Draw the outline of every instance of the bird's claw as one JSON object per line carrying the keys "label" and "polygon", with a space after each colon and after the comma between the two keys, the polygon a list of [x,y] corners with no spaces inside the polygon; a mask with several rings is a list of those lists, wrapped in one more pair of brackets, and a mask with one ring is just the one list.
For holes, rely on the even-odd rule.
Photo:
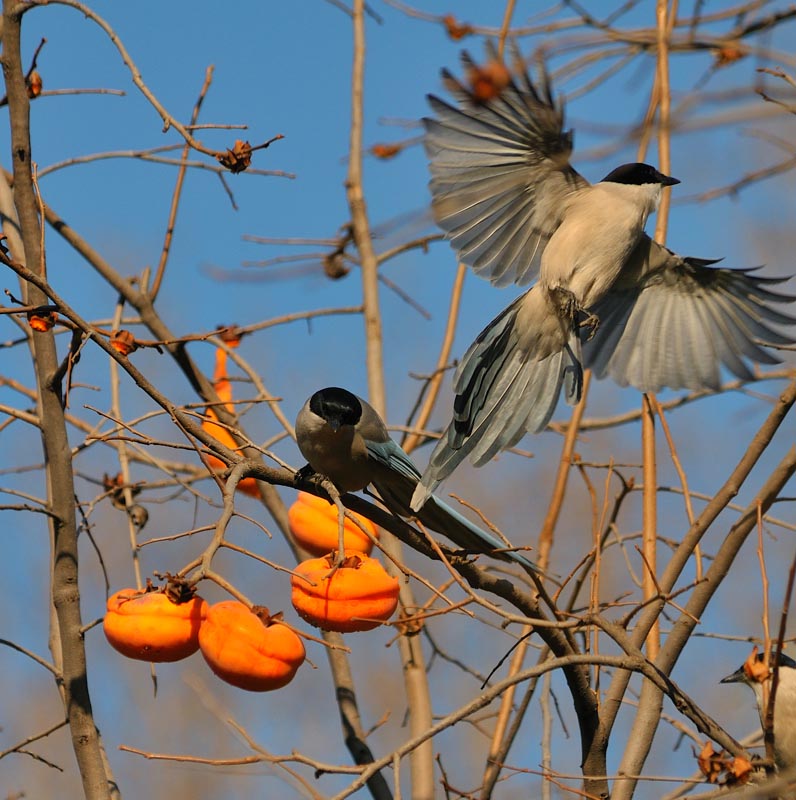
{"label": "bird's claw", "polygon": [[600,321],[599,317],[595,314],[586,312],[584,308],[578,308],[579,313],[586,314],[585,318],[579,321],[578,328],[581,329],[588,328],[588,334],[585,341],[589,341],[593,338],[599,327]]}
{"label": "bird's claw", "polygon": [[585,328],[589,329],[587,341],[593,338],[599,326],[600,321],[598,316],[584,307],[573,292],[563,287],[559,286],[551,289],[550,293],[562,315],[578,330]]}
{"label": "bird's claw", "polygon": [[306,464],[295,472],[294,477],[294,484],[299,485],[313,476],[317,474],[309,464]]}
{"label": "bird's claw", "polygon": [[447,548],[442,548],[446,557],[451,563],[458,562],[465,564],[474,564],[482,553],[476,552],[472,550],[464,548],[459,548],[455,550],[451,550]]}

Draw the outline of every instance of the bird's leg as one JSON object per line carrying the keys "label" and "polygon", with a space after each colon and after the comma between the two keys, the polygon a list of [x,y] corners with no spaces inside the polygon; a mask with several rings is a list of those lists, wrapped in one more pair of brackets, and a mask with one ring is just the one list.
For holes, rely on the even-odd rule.
{"label": "bird's leg", "polygon": [[335,485],[328,478],[324,477],[321,482],[322,488],[326,490],[331,500],[336,507],[338,516],[338,549],[334,565],[330,571],[329,576],[335,572],[343,563],[346,557],[344,536],[345,532],[344,528],[345,520],[345,508],[340,497],[340,493]]}
{"label": "bird's leg", "polygon": [[297,485],[317,474],[313,468],[308,463],[296,471],[294,475],[294,484]]}
{"label": "bird's leg", "polygon": [[307,464],[294,473],[294,484],[298,486],[305,481],[315,477],[319,486],[326,491],[332,503],[336,506],[338,515],[338,549],[334,566],[331,571],[330,575],[339,568],[345,558],[344,534],[345,514],[345,508],[340,498],[340,493],[330,480],[313,469],[309,464]]}
{"label": "bird's leg", "polygon": [[338,519],[338,549],[337,558],[335,562],[334,571],[341,566],[346,557],[345,548],[345,531],[344,527],[345,523],[345,509],[338,495],[335,501],[337,507]]}
{"label": "bird's leg", "polygon": [[600,322],[598,315],[592,313],[581,304],[573,292],[563,287],[559,286],[550,289],[549,293],[556,307],[560,312],[571,324],[573,328],[579,329],[588,328],[587,341],[594,337]]}

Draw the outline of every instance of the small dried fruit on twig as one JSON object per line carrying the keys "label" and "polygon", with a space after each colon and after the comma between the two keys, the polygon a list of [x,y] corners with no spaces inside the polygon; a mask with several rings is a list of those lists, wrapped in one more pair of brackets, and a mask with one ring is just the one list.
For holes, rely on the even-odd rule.
{"label": "small dried fruit on twig", "polygon": [[383,160],[387,160],[392,158],[399,154],[403,149],[400,144],[387,144],[379,143],[373,145],[370,149],[370,153],[375,157]]}
{"label": "small dried fruit on twig", "polygon": [[770,669],[766,659],[757,655],[758,649],[756,645],[743,665],[743,672],[749,680],[753,682],[762,683],[767,680],[770,674]]}
{"label": "small dried fruit on twig", "polygon": [[56,312],[43,307],[35,310],[28,311],[26,316],[31,329],[38,332],[45,332],[51,330],[57,321],[58,317]]}
{"label": "small dried fruit on twig", "polygon": [[[127,510],[124,492],[126,486],[121,472],[114,476],[103,474],[102,485],[105,492],[109,492],[112,505],[116,508],[122,510]],[[141,493],[141,485],[129,485],[130,495],[133,498]]]}
{"label": "small dried fruit on twig", "polygon": [[143,529],[148,521],[149,515],[147,509],[143,506],[139,504],[135,504],[130,506],[127,510],[128,515],[135,526],[139,530]]}
{"label": "small dried fruit on twig", "polygon": [[138,348],[135,339],[132,333],[123,329],[112,332],[110,340],[110,345],[123,356],[128,356]]}
{"label": "small dried fruit on twig", "polygon": [[724,751],[716,752],[711,742],[707,741],[701,751],[696,757],[699,769],[705,777],[706,782],[723,786],[739,785],[747,782],[753,771],[753,765],[746,759],[739,756],[731,757]]}
{"label": "small dried fruit on twig", "polygon": [[40,74],[35,69],[26,77],[26,83],[28,96],[30,99],[34,99],[41,95],[43,87],[43,82]]}
{"label": "small dried fruit on twig", "polygon": [[747,53],[736,43],[728,43],[713,51],[714,59],[714,69],[722,68],[732,64],[746,57]]}
{"label": "small dried fruit on twig", "polygon": [[121,489],[123,485],[123,477],[121,472],[114,476],[109,476],[107,473],[103,475],[102,481],[103,489],[107,492],[111,492],[111,500],[114,506],[118,508],[125,508],[123,496]]}
{"label": "small dried fruit on twig", "polygon": [[731,761],[727,768],[727,784],[732,785],[743,784],[748,781],[753,771],[753,765],[746,759],[737,755]]}
{"label": "small dried fruit on twig", "polygon": [[458,41],[473,33],[473,27],[467,23],[459,23],[452,14],[448,14],[443,17],[442,21],[445,27],[449,38],[454,41]]}
{"label": "small dried fruit on twig", "polygon": [[216,157],[220,164],[232,172],[236,174],[246,170],[250,166],[251,162],[252,147],[248,141],[236,140],[232,149],[228,149],[223,153],[219,153]]}
{"label": "small dried fruit on twig", "polygon": [[220,330],[219,331],[218,336],[229,348],[237,348],[240,344],[242,337],[242,333],[238,326],[233,324],[228,326],[219,326]]}
{"label": "small dried fruit on twig", "polygon": [[698,755],[697,760],[698,767],[709,783],[716,783],[720,775],[724,768],[724,761],[721,754],[715,751],[711,742],[707,741]]}
{"label": "small dried fruit on twig", "polygon": [[335,252],[325,256],[322,260],[323,269],[326,276],[333,280],[337,280],[349,274],[350,269],[346,264],[343,252],[339,251]]}
{"label": "small dried fruit on twig", "polygon": [[499,61],[493,60],[483,65],[474,65],[467,71],[466,78],[469,84],[472,99],[479,103],[485,103],[499,96],[511,81],[511,75],[506,65]]}

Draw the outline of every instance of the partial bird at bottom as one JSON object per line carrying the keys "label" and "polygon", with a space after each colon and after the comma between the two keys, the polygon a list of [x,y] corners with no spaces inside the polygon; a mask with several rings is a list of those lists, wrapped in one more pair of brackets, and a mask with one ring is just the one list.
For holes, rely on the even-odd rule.
{"label": "partial bird at bottom", "polygon": [[[796,765],[796,661],[780,651],[778,662],[778,684],[775,698],[773,727],[774,743],[774,760],[779,771],[793,769]],[[765,724],[766,707],[772,683],[772,668],[765,669],[763,653],[757,653],[755,648],[749,658],[736,671],[722,679],[720,683],[742,683],[750,687],[755,695],[761,726]]]}

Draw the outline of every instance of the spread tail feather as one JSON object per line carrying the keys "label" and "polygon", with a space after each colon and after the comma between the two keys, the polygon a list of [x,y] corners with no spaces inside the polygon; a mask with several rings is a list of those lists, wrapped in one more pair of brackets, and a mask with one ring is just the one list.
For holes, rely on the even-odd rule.
{"label": "spread tail feather", "polygon": [[473,552],[485,552],[503,560],[511,560],[540,574],[540,569],[529,560],[517,552],[504,550],[508,546],[494,535],[483,530],[469,521],[461,514],[438,498],[432,495],[416,516],[425,526],[446,536],[460,548]]}
{"label": "spread tail feather", "polygon": [[507,545],[496,536],[480,528],[454,509],[439,499],[432,496],[419,512],[413,515],[409,508],[409,500],[416,482],[405,476],[393,474],[374,479],[373,484],[386,506],[395,514],[402,517],[415,516],[428,528],[447,537],[460,548],[476,553],[487,553],[503,560],[510,560],[538,573],[542,572],[532,562],[517,552],[504,552]]}
{"label": "spread tail feather", "polygon": [[519,298],[484,329],[464,356],[455,379],[454,417],[434,449],[428,466],[411,500],[411,507],[416,511],[422,507],[436,487],[468,456],[475,466],[482,466],[502,450],[515,445],[527,431],[537,432],[545,428],[554,413],[562,387],[569,405],[577,403],[582,391],[582,365],[580,339],[574,327],[552,308],[545,292],[536,288]]}

